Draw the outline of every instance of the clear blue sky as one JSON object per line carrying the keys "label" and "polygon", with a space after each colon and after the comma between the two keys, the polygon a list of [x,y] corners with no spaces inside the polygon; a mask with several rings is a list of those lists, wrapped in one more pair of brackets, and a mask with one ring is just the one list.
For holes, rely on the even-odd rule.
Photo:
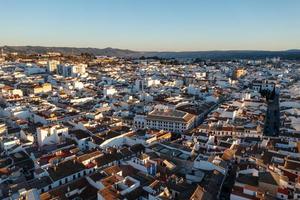
{"label": "clear blue sky", "polygon": [[57,46],[94,47],[102,48],[109,47],[138,50],[173,50],[177,51],[188,50],[266,49],[270,50],[293,49],[300,48],[300,0],[294,0],[46,0],[0,0],[0,45],[34,45]]}

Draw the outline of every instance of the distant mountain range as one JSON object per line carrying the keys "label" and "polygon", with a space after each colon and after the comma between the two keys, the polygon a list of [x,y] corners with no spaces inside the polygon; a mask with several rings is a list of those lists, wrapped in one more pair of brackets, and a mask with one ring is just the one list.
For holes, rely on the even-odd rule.
{"label": "distant mountain range", "polygon": [[106,48],[102,49],[96,48],[87,48],[65,47],[54,47],[32,46],[3,46],[2,48],[5,53],[17,52],[27,54],[43,54],[49,52],[58,52],[69,55],[74,54],[78,55],[82,53],[88,53],[93,54],[97,56],[106,56],[129,57],[138,58],[143,56],[146,57],[174,58],[181,59],[191,59],[195,58],[206,59],[256,59],[270,57],[280,57],[284,59],[295,59],[300,60],[300,49],[295,49],[283,51],[272,51],[250,50],[239,50],[217,51],[187,51],[175,52],[167,51],[169,52],[149,51],[136,51],[113,48]]}

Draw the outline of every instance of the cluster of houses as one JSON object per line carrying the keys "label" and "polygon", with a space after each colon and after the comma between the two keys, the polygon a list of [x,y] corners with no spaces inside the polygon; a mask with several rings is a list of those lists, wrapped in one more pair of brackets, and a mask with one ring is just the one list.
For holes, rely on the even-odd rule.
{"label": "cluster of houses", "polygon": [[[299,75],[300,64],[295,61],[267,60],[210,61],[197,63],[186,61],[175,65],[170,63],[152,59],[124,59],[112,57],[97,57],[85,62],[70,60],[59,54],[48,56],[42,56],[26,61],[19,59],[14,62],[3,62],[0,67],[0,199],[13,199],[52,200],[56,199],[143,200],[188,199],[192,200],[237,199],[300,199],[300,143],[298,139],[300,135],[300,89]],[[271,127],[269,109],[272,105],[274,95],[279,97],[278,113],[280,130],[277,137],[266,136],[266,126]]]}

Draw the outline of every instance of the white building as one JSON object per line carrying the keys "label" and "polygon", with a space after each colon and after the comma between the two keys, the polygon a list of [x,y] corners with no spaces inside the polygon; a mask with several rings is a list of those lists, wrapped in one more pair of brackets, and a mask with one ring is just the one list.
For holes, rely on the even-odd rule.
{"label": "white building", "polygon": [[187,89],[187,93],[193,95],[199,95],[201,93],[200,88],[192,84],[189,84],[188,88]]}
{"label": "white building", "polygon": [[68,128],[57,125],[49,127],[42,127],[37,129],[37,136],[38,144],[40,147],[45,145],[56,144],[60,142],[62,138],[62,135],[66,136],[68,133]]}
{"label": "white building", "polygon": [[149,156],[146,154],[141,154],[139,157],[135,157],[128,161],[126,162],[130,165],[136,169],[150,175],[155,176],[157,171],[157,162],[153,160],[151,160]]}
{"label": "white building", "polygon": [[135,90],[139,91],[143,91],[146,87],[157,86],[161,84],[159,80],[155,79],[154,79],[150,77],[151,78],[148,78],[140,80],[136,80],[135,83],[135,87],[134,85]]}
{"label": "white building", "polygon": [[199,154],[197,158],[194,161],[194,168],[206,171],[211,171],[216,170],[223,174],[224,175],[226,175],[227,171],[227,167],[225,162],[220,157],[216,156],[212,156],[208,158],[204,158],[203,156]]}
{"label": "white building", "polygon": [[104,87],[103,92],[103,93],[105,96],[109,96],[113,95],[117,93],[117,91],[114,87],[110,86],[108,87]]}
{"label": "white building", "polygon": [[151,78],[147,78],[144,80],[146,87],[156,86],[161,84],[159,80],[155,79],[154,79],[150,77]]}
{"label": "white building", "polygon": [[57,68],[57,73],[65,77],[78,77],[82,76],[86,74],[86,69],[87,65],[86,64],[82,64],[74,65],[66,64],[64,65],[58,65]]}
{"label": "white building", "polygon": [[178,133],[183,133],[193,128],[195,124],[195,119],[196,119],[195,115],[190,114],[186,112],[170,109],[164,108],[160,108],[162,109],[156,109],[149,113],[146,118],[146,127],[152,129],[163,130]]}
{"label": "white building", "polygon": [[266,81],[254,81],[252,84],[252,89],[256,91],[266,90],[267,91],[273,91],[275,87],[275,83],[274,82],[265,80]]}
{"label": "white building", "polygon": [[133,120],[134,127],[136,127],[138,129],[144,129],[146,126],[146,116],[142,115],[135,115],[134,119]]}
{"label": "white building", "polygon": [[57,68],[57,66],[61,63],[59,61],[55,60],[50,60],[49,62],[48,60],[47,67],[47,71],[50,72],[56,72]]}

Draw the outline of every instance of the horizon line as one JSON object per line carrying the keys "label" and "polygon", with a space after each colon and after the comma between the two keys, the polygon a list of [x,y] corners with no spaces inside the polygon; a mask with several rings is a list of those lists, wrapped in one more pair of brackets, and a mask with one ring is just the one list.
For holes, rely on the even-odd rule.
{"label": "horizon line", "polygon": [[300,50],[300,48],[292,48],[276,50],[264,49],[223,49],[203,50],[136,50],[127,48],[109,47],[96,47],[86,46],[88,47],[70,46],[66,45],[66,46],[57,46],[37,45],[2,45],[0,46],[1,48],[8,47],[35,47],[54,48],[74,48],[81,49],[79,48],[86,49],[112,49],[128,51],[141,52],[146,52],[144,53],[151,52],[179,52],[177,53],[184,52],[209,52],[220,51],[218,52],[225,51],[263,51],[276,52],[285,51]]}

